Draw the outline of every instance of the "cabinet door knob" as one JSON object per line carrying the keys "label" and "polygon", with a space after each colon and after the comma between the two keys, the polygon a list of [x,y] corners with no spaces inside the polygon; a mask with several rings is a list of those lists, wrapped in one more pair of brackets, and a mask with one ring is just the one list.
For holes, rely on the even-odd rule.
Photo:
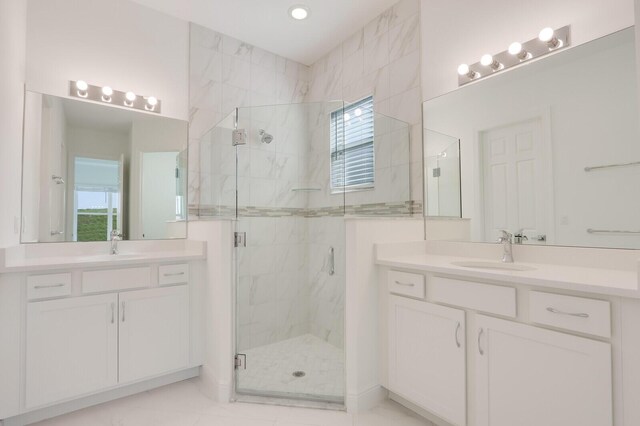
{"label": "cabinet door knob", "polygon": [[461,323],[457,321],[457,325],[455,331],[455,339],[456,345],[459,349],[461,346],[461,344],[458,337],[459,331],[461,327]]}
{"label": "cabinet door knob", "polygon": [[111,324],[114,324],[115,318],[115,303],[112,302],[111,305]]}
{"label": "cabinet door knob", "polygon": [[480,328],[478,332],[478,336],[477,340],[478,346],[478,350],[480,355],[484,355],[484,351],[481,346],[481,338],[484,332],[483,328]]}
{"label": "cabinet door knob", "polygon": [[122,321],[124,324],[125,320],[125,303],[124,300],[121,304],[122,310]]}

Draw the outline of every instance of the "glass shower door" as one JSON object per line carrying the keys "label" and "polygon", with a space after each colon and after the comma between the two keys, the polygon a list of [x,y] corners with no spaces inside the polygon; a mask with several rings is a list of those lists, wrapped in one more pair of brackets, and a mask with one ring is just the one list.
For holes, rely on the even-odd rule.
{"label": "glass shower door", "polygon": [[341,102],[330,103],[298,104],[241,108],[237,110],[237,128],[246,131],[246,144],[236,145],[236,231],[246,235],[246,246],[236,247],[236,349],[243,364],[236,371],[236,394],[344,403],[344,205],[344,190],[332,188],[329,177],[331,152],[330,115],[343,108]]}

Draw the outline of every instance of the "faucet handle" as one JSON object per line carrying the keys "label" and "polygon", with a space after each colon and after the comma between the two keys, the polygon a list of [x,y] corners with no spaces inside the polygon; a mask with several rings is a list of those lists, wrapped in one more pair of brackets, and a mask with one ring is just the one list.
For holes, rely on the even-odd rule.
{"label": "faucet handle", "polygon": [[512,241],[513,234],[505,230],[501,230],[501,235],[498,239],[498,242],[501,243],[509,241]]}

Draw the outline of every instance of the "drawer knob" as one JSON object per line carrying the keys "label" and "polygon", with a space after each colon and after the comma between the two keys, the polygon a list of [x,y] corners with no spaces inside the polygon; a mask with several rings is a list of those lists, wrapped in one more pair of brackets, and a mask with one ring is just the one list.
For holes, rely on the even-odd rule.
{"label": "drawer knob", "polygon": [[179,276],[185,275],[185,272],[178,272],[174,273],[164,273],[165,278],[166,277],[170,277]]}
{"label": "drawer knob", "polygon": [[407,283],[396,280],[395,283],[396,284],[402,286],[411,287],[415,287],[415,283]]}
{"label": "drawer knob", "polygon": [[547,307],[546,310],[554,314],[569,316],[583,318],[588,318],[590,317],[588,313],[575,313],[567,312],[556,309],[552,307]]}

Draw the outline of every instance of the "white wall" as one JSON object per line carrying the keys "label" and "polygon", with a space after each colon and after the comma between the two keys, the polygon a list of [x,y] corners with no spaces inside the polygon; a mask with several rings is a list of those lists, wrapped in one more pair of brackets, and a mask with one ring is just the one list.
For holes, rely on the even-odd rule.
{"label": "white wall", "polygon": [[0,76],[0,159],[0,193],[2,201],[0,203],[0,248],[14,245],[19,242],[20,220],[20,187],[17,183],[21,181],[22,120],[24,75],[25,69],[26,0],[1,0],[0,5]]}
{"label": "white wall", "polygon": [[188,23],[126,0],[28,0],[27,57],[27,88],[34,91],[67,97],[69,80],[82,79],[97,85],[108,85],[116,89],[125,91],[130,90],[143,95],[152,95],[162,100],[162,115],[184,120],[188,119]]}
{"label": "white wall", "polygon": [[346,398],[348,410],[355,412],[370,408],[387,394],[381,389],[378,365],[379,335],[379,298],[378,269],[375,264],[374,244],[408,241],[418,241],[424,239],[424,222],[420,219],[356,219],[346,220],[346,336],[346,355],[347,393]]}
{"label": "white wall", "polygon": [[536,37],[541,28],[548,26],[557,28],[570,24],[572,28],[572,44],[578,45],[627,27],[634,24],[634,0],[501,0],[467,1],[422,0],[422,65],[423,99],[430,99],[457,88],[457,66],[461,63],[475,63],[485,53],[496,53],[505,50],[513,40],[524,41]]}

